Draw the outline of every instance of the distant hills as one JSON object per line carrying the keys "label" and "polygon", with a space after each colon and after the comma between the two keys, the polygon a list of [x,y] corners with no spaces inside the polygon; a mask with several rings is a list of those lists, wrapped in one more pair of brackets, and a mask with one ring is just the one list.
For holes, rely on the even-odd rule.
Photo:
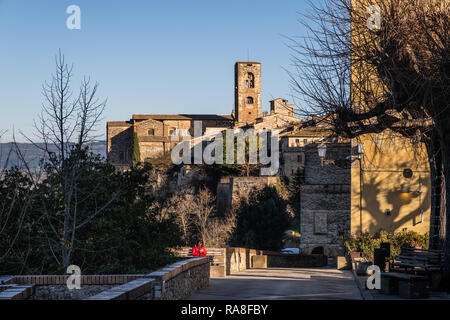
{"label": "distant hills", "polygon": [[[35,168],[39,165],[39,160],[43,155],[42,151],[36,146],[30,143],[18,143],[18,147],[24,155],[27,162],[31,168]],[[0,166],[4,167],[8,158],[8,154],[12,147],[14,143],[0,143]],[[99,154],[105,158],[106,158],[106,141],[99,141],[92,144],[93,150],[94,153]],[[15,152],[11,152],[9,156],[8,167],[9,167],[21,164]]]}

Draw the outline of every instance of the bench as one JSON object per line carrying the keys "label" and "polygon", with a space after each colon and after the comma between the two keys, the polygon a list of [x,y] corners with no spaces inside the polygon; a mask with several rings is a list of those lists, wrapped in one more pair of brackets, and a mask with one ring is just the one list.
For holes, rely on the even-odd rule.
{"label": "bench", "polygon": [[[207,257],[210,257],[210,271],[211,277],[225,277],[226,273],[226,267],[225,263],[226,257],[226,248],[210,248],[206,247],[207,253]],[[183,247],[175,251],[175,255],[181,257],[192,257],[192,247]]]}
{"label": "bench", "polygon": [[[404,292],[403,295],[407,295],[411,297],[417,297],[414,295],[419,295],[421,298],[427,296],[428,287],[435,289],[439,286],[443,262],[443,252],[438,250],[430,250],[415,248],[402,248],[400,254],[390,262],[390,270],[404,273],[404,277],[410,277],[409,280],[405,278],[399,283],[399,292],[401,285],[405,291],[409,291],[409,294]],[[419,281],[414,281],[418,279],[411,276],[413,275],[417,275],[425,276]],[[398,279],[401,276],[397,276]],[[424,286],[427,286],[426,290]]]}
{"label": "bench", "polygon": [[380,293],[388,295],[398,295],[402,298],[406,298],[410,299],[415,298],[425,298],[429,296],[428,283],[427,279],[423,276],[420,276],[411,274],[394,272],[381,272],[381,286]]}
{"label": "bench", "polygon": [[401,270],[405,272],[420,273],[429,273],[442,270],[443,255],[442,251],[436,250],[429,250],[413,248],[402,248],[401,254],[396,257],[390,264],[395,269]]}

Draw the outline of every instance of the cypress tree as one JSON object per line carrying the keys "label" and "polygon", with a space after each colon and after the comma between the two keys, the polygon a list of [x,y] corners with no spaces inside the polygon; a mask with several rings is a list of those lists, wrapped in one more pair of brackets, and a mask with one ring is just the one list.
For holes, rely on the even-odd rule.
{"label": "cypress tree", "polygon": [[132,165],[135,166],[139,163],[141,162],[140,156],[140,152],[139,143],[138,137],[136,132],[134,132],[133,141],[133,150],[132,161]]}

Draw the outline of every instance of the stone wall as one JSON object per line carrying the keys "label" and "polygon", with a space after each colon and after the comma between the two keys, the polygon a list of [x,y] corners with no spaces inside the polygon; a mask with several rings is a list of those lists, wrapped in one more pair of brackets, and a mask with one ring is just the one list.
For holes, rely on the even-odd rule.
{"label": "stone wall", "polygon": [[164,127],[162,122],[151,119],[149,119],[144,121],[136,123],[134,126],[134,129],[138,136],[138,137],[149,136],[148,132],[149,130],[153,130],[153,135],[151,136],[164,136]]}
{"label": "stone wall", "polygon": [[265,264],[264,268],[271,267],[300,268],[303,267],[322,267],[328,265],[328,257],[325,255],[291,254],[286,254],[278,252],[241,248],[226,248],[226,274],[229,275],[236,274],[247,269],[253,268],[262,266],[254,266],[253,262],[257,260],[253,257],[264,257]]}
{"label": "stone wall", "polygon": [[250,249],[240,248],[226,248],[226,259],[225,263],[226,267],[226,274],[229,275],[234,274],[247,269],[247,251]]}
{"label": "stone wall", "polygon": [[277,254],[267,254],[267,267],[292,268],[302,268],[323,267],[328,265],[328,259],[326,255],[316,255],[294,254],[283,254],[279,253]]}
{"label": "stone wall", "polygon": [[17,291],[21,288],[28,286],[33,290],[27,295],[24,289],[22,296],[10,295],[9,299],[48,300],[76,300],[87,299],[100,293],[117,287],[124,284],[129,283],[145,276],[136,274],[134,275],[81,275],[80,280],[81,288],[70,290],[67,287],[67,281],[70,275],[31,275],[11,276],[9,280],[4,283],[15,287],[5,290],[4,295],[9,291]]}
{"label": "stone wall", "polygon": [[[165,300],[182,300],[187,298],[199,290],[208,287],[210,283],[210,270],[209,259],[207,263],[203,263],[196,266],[187,270],[172,278],[164,282],[161,297],[156,294],[154,295],[154,299]],[[158,289],[161,287],[157,287],[154,289]]]}
{"label": "stone wall", "polygon": [[0,287],[1,299],[14,300],[18,299],[43,300],[108,300],[177,300],[187,298],[198,290],[205,288],[210,284],[210,257],[187,259],[167,266],[149,274],[129,275],[80,275],[81,288],[69,290],[66,285],[69,275],[41,275],[19,276],[2,277]]}
{"label": "stone wall", "polygon": [[320,253],[320,248],[324,248],[322,254],[335,257],[344,253],[344,239],[349,235],[350,225],[350,197],[351,169],[348,158],[351,154],[351,143],[329,143],[327,147],[326,157],[322,165],[317,150],[317,144],[312,144],[305,147],[305,167],[304,171],[305,183],[301,189],[300,207],[301,229],[300,251],[308,255],[314,252]]}
{"label": "stone wall", "polygon": [[293,177],[298,172],[304,173],[305,161],[305,153],[302,151],[295,151],[291,150],[282,153],[282,175],[283,175],[289,178]]}
{"label": "stone wall", "polygon": [[107,158],[110,163],[115,166],[119,168],[126,167],[130,165],[132,160],[132,155],[133,129],[131,124],[127,122],[121,121],[115,122],[107,122]]}
{"label": "stone wall", "polygon": [[100,293],[106,290],[111,289],[115,285],[84,285],[79,289],[69,290],[66,285],[45,285],[41,286],[35,286],[35,290],[34,295],[29,300],[82,300]]}
{"label": "stone wall", "polygon": [[146,275],[141,278],[118,287],[114,287],[88,299],[93,300],[129,300],[133,299],[142,300],[176,300],[185,299],[197,291],[209,286],[210,278],[210,271],[209,258],[191,258],[170,265]]}
{"label": "stone wall", "polygon": [[220,180],[217,187],[217,197],[216,202],[217,208],[219,213],[224,213],[238,203],[242,198],[246,198],[254,190],[260,190],[267,186],[273,186],[279,182],[279,177],[273,176],[260,176],[258,177],[227,177]]}

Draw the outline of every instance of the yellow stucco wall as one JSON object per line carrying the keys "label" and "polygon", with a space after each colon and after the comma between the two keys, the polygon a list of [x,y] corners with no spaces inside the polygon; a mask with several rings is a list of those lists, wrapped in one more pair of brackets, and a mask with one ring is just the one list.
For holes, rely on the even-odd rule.
{"label": "yellow stucco wall", "polygon": [[[361,162],[357,160],[353,162],[351,174],[351,234],[356,235],[362,232],[368,232],[373,233],[381,229],[390,232],[400,231],[404,228],[422,233],[429,232],[431,205],[431,195],[429,165],[427,153],[424,144],[414,147],[409,139],[404,138],[388,130],[378,134],[366,134],[351,142],[355,145],[359,142],[364,144],[365,152]],[[351,87],[351,97],[353,108],[358,111],[368,111],[367,104],[372,106],[384,100],[385,96],[389,91],[377,77],[373,69],[365,62],[356,58],[352,60]],[[352,33],[352,40],[354,53],[372,43],[378,42],[378,35],[367,28],[367,7],[373,3],[371,1],[351,1],[355,11],[362,13],[353,16]],[[413,171],[413,176],[409,179],[404,177],[403,172],[408,167]],[[386,214],[386,210],[391,210],[390,216]],[[423,222],[421,211],[423,209]]]}
{"label": "yellow stucco wall", "polygon": [[[422,233],[429,232],[431,195],[429,167],[425,148],[422,144],[415,148],[409,140],[389,131],[378,134],[364,135],[353,141],[354,146],[359,142],[364,144],[364,155],[361,162],[362,172],[360,166],[359,160],[354,161],[352,166],[351,201],[351,231],[353,235],[358,235],[361,231],[373,233],[381,229],[391,232],[400,231],[404,228]],[[413,172],[412,178],[404,178],[403,171],[409,167]],[[386,210],[391,210],[390,216],[386,214]],[[423,223],[421,216],[421,209],[423,209]],[[422,194],[418,195],[421,188]]]}

